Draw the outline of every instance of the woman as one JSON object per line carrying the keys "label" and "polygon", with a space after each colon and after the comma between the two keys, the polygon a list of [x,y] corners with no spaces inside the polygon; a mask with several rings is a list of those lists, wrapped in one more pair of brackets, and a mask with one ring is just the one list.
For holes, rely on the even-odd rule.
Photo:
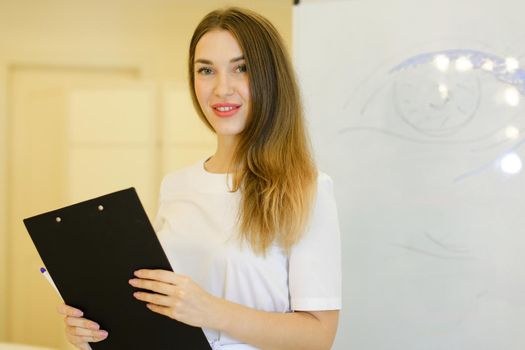
{"label": "woman", "polygon": [[[134,293],[150,310],[193,326],[202,327],[213,349],[330,349],[336,333],[341,299],[340,236],[331,178],[316,169],[310,150],[302,113],[298,89],[288,56],[278,32],[266,19],[250,11],[237,8],[228,8],[209,13],[197,27],[191,41],[189,53],[189,77],[194,105],[204,123],[217,135],[217,150],[213,156],[165,177],[161,186],[159,210],[156,223],[156,231],[175,272],[158,270],[139,270],[128,283],[146,291]],[[90,349],[89,342],[103,341],[108,335],[95,322],[82,318],[82,311],[61,304],[58,311],[65,315],[66,333],[69,341],[81,349]]]}

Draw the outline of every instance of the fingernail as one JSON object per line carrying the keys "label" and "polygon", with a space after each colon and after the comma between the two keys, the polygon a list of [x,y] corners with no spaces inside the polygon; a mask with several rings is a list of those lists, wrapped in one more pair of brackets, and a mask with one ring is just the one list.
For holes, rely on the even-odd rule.
{"label": "fingernail", "polygon": [[83,312],[79,310],[76,310],[75,312],[75,316],[81,317],[82,315],[83,317]]}
{"label": "fingernail", "polygon": [[99,331],[99,335],[102,337],[106,337],[108,336],[108,332],[106,331]]}

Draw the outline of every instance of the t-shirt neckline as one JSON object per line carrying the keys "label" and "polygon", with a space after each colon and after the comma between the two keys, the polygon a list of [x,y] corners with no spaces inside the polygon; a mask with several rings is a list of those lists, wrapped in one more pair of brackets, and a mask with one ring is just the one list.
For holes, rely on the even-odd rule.
{"label": "t-shirt neckline", "polygon": [[217,173],[211,172],[207,170],[206,171],[205,164],[211,157],[206,157],[208,158],[203,158],[205,159],[201,161],[202,169],[205,173],[212,175],[221,175],[225,176],[229,174],[232,175],[232,173]]}
{"label": "t-shirt neckline", "polygon": [[197,164],[197,170],[199,177],[203,181],[199,181],[198,187],[206,192],[217,193],[224,193],[231,194],[230,189],[233,188],[233,173],[213,173],[206,170],[204,164],[209,158],[209,157],[200,160]]}

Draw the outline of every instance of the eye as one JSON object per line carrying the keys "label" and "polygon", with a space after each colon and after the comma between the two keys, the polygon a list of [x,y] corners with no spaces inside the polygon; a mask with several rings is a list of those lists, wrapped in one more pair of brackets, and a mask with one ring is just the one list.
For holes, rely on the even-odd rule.
{"label": "eye", "polygon": [[199,74],[204,75],[208,75],[212,74],[212,69],[208,67],[202,67],[197,70],[198,75]]}
{"label": "eye", "polygon": [[236,72],[242,73],[246,73],[247,72],[247,68],[246,64],[242,64],[236,67]]}

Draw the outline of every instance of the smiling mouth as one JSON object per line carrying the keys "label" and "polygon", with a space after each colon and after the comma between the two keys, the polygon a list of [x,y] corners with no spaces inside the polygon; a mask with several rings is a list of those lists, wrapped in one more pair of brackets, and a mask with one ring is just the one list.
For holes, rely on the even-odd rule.
{"label": "smiling mouth", "polygon": [[221,112],[226,112],[236,109],[240,108],[240,106],[229,106],[225,107],[215,107],[213,108]]}
{"label": "smiling mouth", "polygon": [[242,105],[233,104],[227,103],[218,103],[213,105],[212,104],[212,109],[215,115],[219,117],[230,117],[235,115],[239,110]]}

